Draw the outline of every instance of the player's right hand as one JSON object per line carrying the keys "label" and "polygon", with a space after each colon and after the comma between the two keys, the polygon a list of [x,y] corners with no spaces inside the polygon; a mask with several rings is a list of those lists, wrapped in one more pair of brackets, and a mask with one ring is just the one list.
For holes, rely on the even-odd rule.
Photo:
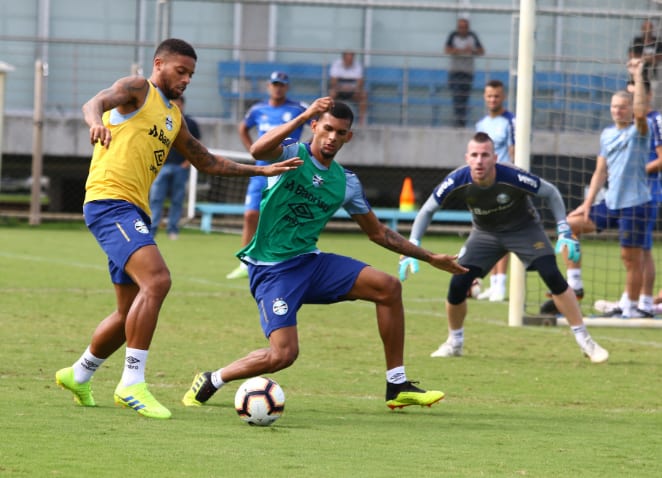
{"label": "player's right hand", "polygon": [[111,139],[111,135],[110,130],[106,128],[103,124],[99,124],[90,127],[89,129],[90,141],[92,145],[96,145],[98,143],[107,148],[109,146]]}
{"label": "player's right hand", "polygon": [[417,259],[405,256],[401,256],[399,262],[399,279],[404,282],[407,278],[410,271],[413,274],[419,272],[419,262]]}
{"label": "player's right hand", "polygon": [[556,254],[560,253],[565,249],[567,250],[568,258],[571,262],[579,262],[581,255],[581,250],[579,240],[574,236],[570,227],[566,221],[560,221],[557,225],[557,241],[555,249]]}

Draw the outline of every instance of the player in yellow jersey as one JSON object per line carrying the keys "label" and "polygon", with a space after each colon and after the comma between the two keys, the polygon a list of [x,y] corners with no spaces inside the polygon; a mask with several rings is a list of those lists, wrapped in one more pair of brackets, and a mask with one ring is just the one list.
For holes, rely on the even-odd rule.
{"label": "player in yellow jersey", "polygon": [[82,107],[94,150],[86,186],[86,194],[83,208],[86,224],[108,257],[109,270],[115,292],[117,308],[98,325],[86,350],[74,364],[56,372],[56,383],[72,392],[77,403],[83,406],[96,406],[90,387],[92,375],[108,357],[126,343],[126,354],[123,374],[114,394],[115,403],[132,408],[145,417],[168,419],[172,414],[151,395],[145,381],[145,364],[161,306],[171,286],[170,273],[150,233],[149,189],[172,147],[176,148],[196,168],[208,174],[230,176],[278,175],[298,167],[301,161],[297,158],[264,166],[243,165],[210,153],[188,130],[179,109],[170,100],[180,97],[190,82],[196,66],[197,56],[193,47],[183,40],[167,39],[157,47],[153,60],[153,69],[150,77],[132,76],[119,79],[110,87],[99,92]]}

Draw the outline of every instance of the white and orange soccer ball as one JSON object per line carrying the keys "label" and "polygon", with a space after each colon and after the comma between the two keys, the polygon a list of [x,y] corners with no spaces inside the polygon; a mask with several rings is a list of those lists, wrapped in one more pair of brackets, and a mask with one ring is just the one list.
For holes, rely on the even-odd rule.
{"label": "white and orange soccer ball", "polygon": [[480,278],[476,278],[472,283],[472,284],[467,294],[467,297],[477,299],[480,294],[482,290],[482,282]]}
{"label": "white and orange soccer ball", "polygon": [[281,416],[284,410],[285,400],[285,396],[283,391],[279,384],[270,378],[262,377],[254,377],[241,384],[235,395],[235,408],[240,418],[250,425],[265,426],[269,426]]}

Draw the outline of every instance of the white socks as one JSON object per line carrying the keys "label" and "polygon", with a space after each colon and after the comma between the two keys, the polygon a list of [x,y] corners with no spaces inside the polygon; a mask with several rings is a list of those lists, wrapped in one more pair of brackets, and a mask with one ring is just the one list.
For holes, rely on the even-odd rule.
{"label": "white socks", "polygon": [[464,331],[463,326],[462,328],[455,330],[453,330],[449,329],[449,333],[448,337],[453,345],[463,345],[464,337]]}
{"label": "white socks", "polygon": [[577,326],[572,326],[571,329],[573,331],[576,341],[582,348],[586,342],[590,337],[590,335],[587,330],[585,325],[581,325]]}
{"label": "white socks", "polygon": [[638,300],[638,304],[637,306],[640,310],[651,313],[653,312],[654,302],[654,300],[652,296],[644,295],[640,295]]}
{"label": "white socks", "polygon": [[404,366],[399,366],[394,368],[387,371],[386,374],[386,378],[387,382],[395,384],[400,384],[406,382],[406,377],[405,370]]}
{"label": "white socks", "polygon": [[78,383],[84,383],[90,380],[92,376],[105,360],[94,356],[90,351],[89,345],[81,357],[73,364],[74,380]]}
{"label": "white socks", "polygon": [[583,282],[582,278],[581,269],[567,269],[567,280],[570,287],[574,290],[583,289]]}
{"label": "white socks", "polygon": [[213,386],[217,389],[221,388],[225,383],[222,379],[221,376],[222,368],[221,368],[211,374],[211,381]]}
{"label": "white socks", "polygon": [[145,382],[145,366],[148,354],[148,350],[141,350],[127,347],[125,357],[125,365],[123,374],[120,383],[125,387],[133,385],[137,383]]}

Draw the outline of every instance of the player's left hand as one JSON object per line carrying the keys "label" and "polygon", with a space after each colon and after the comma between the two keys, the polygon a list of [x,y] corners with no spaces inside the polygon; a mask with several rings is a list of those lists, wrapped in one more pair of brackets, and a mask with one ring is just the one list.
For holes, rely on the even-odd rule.
{"label": "player's left hand", "polygon": [[300,158],[296,157],[279,162],[268,165],[263,167],[264,176],[276,176],[284,173],[291,170],[297,169],[303,162]]}
{"label": "player's left hand", "polygon": [[578,262],[581,256],[580,243],[576,236],[573,235],[570,226],[564,221],[557,223],[557,232],[558,236],[555,251],[558,254],[562,252],[565,247],[567,249],[568,259],[573,262]]}
{"label": "player's left hand", "polygon": [[419,261],[415,258],[404,256],[400,256],[399,265],[399,279],[404,282],[407,278],[410,271],[413,275],[414,274],[419,272]]}
{"label": "player's left hand", "polygon": [[463,274],[469,271],[468,269],[457,262],[458,257],[457,255],[439,254],[432,254],[429,260],[429,264],[438,269],[446,271],[452,274]]}

